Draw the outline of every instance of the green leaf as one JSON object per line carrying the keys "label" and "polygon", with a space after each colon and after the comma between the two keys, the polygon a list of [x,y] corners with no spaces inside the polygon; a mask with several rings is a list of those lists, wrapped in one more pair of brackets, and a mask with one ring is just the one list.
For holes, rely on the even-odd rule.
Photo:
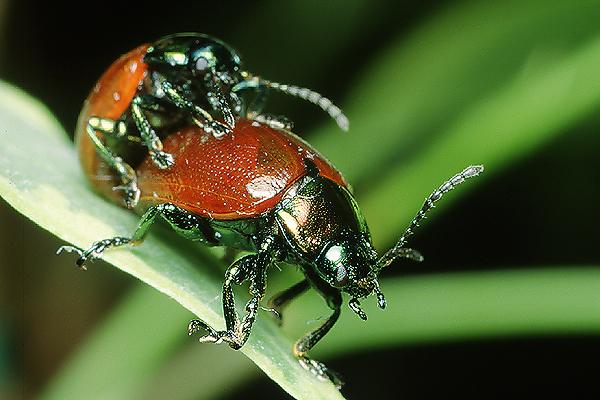
{"label": "green leaf", "polygon": [[350,92],[346,108],[351,122],[350,137],[343,138],[334,126],[326,125],[311,138],[311,143],[330,158],[356,188],[358,201],[368,221],[377,247],[390,244],[404,229],[427,195],[443,181],[470,164],[485,164],[486,172],[474,182],[467,183],[440,203],[443,208],[488,178],[562,134],[568,133],[568,127],[586,116],[600,104],[600,36],[597,20],[600,16],[600,1],[571,2],[562,0],[528,1],[509,0],[502,2],[461,2],[439,13],[409,36],[392,42],[366,69]]}
{"label": "green leaf", "polygon": [[[175,348],[186,338],[183,328],[190,313],[171,299],[148,286],[141,284],[128,293],[126,297],[115,307],[86,340],[81,350],[76,352],[67,365],[60,369],[40,398],[48,400],[74,399],[83,397],[90,398],[89,392],[94,394],[91,398],[116,400],[136,398],[136,394],[146,385],[149,377],[164,364]],[[202,362],[197,359],[193,370],[197,373],[202,370]]]}
{"label": "green leaf", "polygon": [[[597,72],[600,67],[600,35],[561,58],[527,70],[468,109],[442,132],[439,138],[426,147],[404,164],[390,168],[385,172],[385,178],[371,186],[369,192],[358,199],[369,221],[374,237],[379,240],[396,236],[419,207],[422,199],[443,181],[469,164],[485,164],[486,172],[477,181],[499,172],[516,160],[529,154],[559,135],[569,133],[568,128],[600,106],[600,76]],[[464,195],[476,182],[468,182],[444,201],[445,206],[458,195]],[[422,198],[415,198],[414,193],[420,193]]]}
{"label": "green leaf", "polygon": [[[388,307],[384,310],[377,309],[374,300],[364,302],[364,308],[369,318],[366,323],[350,313],[344,313],[331,334],[323,339],[323,344],[314,350],[319,357],[359,352],[407,344],[532,335],[583,334],[597,334],[600,329],[600,267],[575,267],[549,268],[480,272],[468,272],[393,278],[382,280],[381,285],[388,301]],[[306,320],[315,318],[315,309],[322,309],[319,300],[312,296],[306,296],[300,304],[291,306],[287,314],[294,319],[288,322],[290,330],[306,330]]]}
{"label": "green leaf", "polygon": [[[392,41],[351,87],[347,110],[352,122],[350,137],[344,137],[330,122],[310,141],[331,159],[359,189],[359,199],[379,245],[396,237],[433,187],[468,163],[486,163],[486,176],[496,173],[513,161],[539,148],[598,105],[598,26],[600,10],[596,1],[572,2],[555,0],[526,2],[511,0],[504,2],[466,2],[444,10],[409,37]],[[48,229],[59,229],[58,235],[84,247],[100,237],[132,231],[136,218],[95,198],[85,186],[61,128],[34,104],[4,85],[0,91],[0,137],[10,135],[7,147],[0,149],[0,189],[3,197],[18,209],[29,209],[32,218]],[[444,310],[441,294],[461,288],[471,294],[460,299],[477,301],[485,294],[475,293],[478,284],[492,286],[494,282],[475,276],[466,287],[461,279],[474,276],[455,275],[456,280],[433,281],[383,282],[383,287],[398,316],[398,325],[385,329],[392,307],[384,313],[374,309],[366,326],[350,313],[343,313],[342,325],[316,349],[325,353],[359,348],[354,340],[366,340],[366,346],[382,346],[430,337],[434,340],[468,336],[467,326],[482,335],[508,331],[525,334],[524,323],[501,314],[486,332],[470,323],[448,328],[452,321],[441,316],[441,322],[417,319],[420,309],[401,293],[409,293],[435,311],[454,311],[466,320],[470,317],[458,309]],[[142,248],[107,254],[107,259],[127,266],[136,276],[151,276],[162,290],[170,294],[170,283],[184,287],[182,301],[199,312],[205,312],[207,321],[221,326],[219,303],[220,279],[215,272],[222,264],[209,253],[166,242],[154,234]],[[124,380],[133,380],[161,362],[158,355],[145,354],[146,347],[137,347],[142,362],[121,373]],[[592,307],[575,322],[556,323],[552,329],[566,329],[573,323],[583,331],[596,329],[595,305],[586,298],[573,297]],[[298,321],[314,318],[313,310],[325,307],[315,295],[309,310],[298,313],[296,306],[288,315]],[[538,317],[527,305],[532,298],[518,292],[513,306],[530,310],[529,318]],[[32,158],[20,161],[33,168],[23,168],[7,156],[20,150]],[[253,336],[275,334],[268,323],[260,322]],[[444,205],[478,185],[471,182],[444,201]],[[561,274],[550,274],[548,288],[560,283]],[[66,209],[77,218],[55,213],[53,201],[60,210]],[[537,276],[519,276],[535,287]],[[513,284],[523,289],[517,281],[499,279],[503,285]],[[586,279],[568,280],[566,284],[585,284]],[[177,277],[187,274],[195,280],[181,282]],[[48,168],[70,167],[60,174]],[[289,342],[282,339],[283,348],[289,354]],[[123,393],[129,393],[127,383],[122,382]],[[175,335],[169,327],[161,335]],[[538,318],[553,314],[549,308]],[[438,292],[428,292],[431,283]],[[426,312],[429,319],[440,315]],[[531,323],[542,330],[539,320]],[[90,348],[101,354],[101,346]],[[107,368],[93,364],[87,368]],[[563,300],[571,294],[562,291]]]}
{"label": "green leaf", "polygon": [[[12,206],[42,227],[68,242],[80,247],[87,247],[97,239],[132,233],[137,221],[136,216],[101,199],[90,190],[80,170],[74,149],[61,128],[42,106],[7,84],[0,82],[0,133],[4,144],[0,150],[0,195]],[[220,305],[221,280],[208,270],[216,270],[223,265],[210,252],[172,245],[152,234],[142,247],[106,252],[105,260],[174,299],[192,313],[218,329],[223,326]],[[291,352],[292,344],[268,318],[260,318],[250,339],[241,351],[251,359],[285,390],[296,398],[343,398],[330,382],[322,382],[301,367]],[[73,262],[72,258],[64,256],[66,266]],[[186,326],[181,326],[183,336]]]}
{"label": "green leaf", "polygon": [[[539,74],[547,63],[567,62],[580,46],[599,35],[600,0],[577,2],[562,0],[509,0],[503,1],[458,2],[436,14],[409,36],[390,41],[353,83],[344,108],[351,121],[349,137],[341,138],[338,129],[331,124],[324,125],[311,139],[311,143],[326,155],[354,184],[366,185],[370,178],[377,177],[393,163],[400,164],[421,153],[423,147],[433,147],[456,118],[468,116],[469,110],[515,81],[519,76]],[[479,132],[484,137],[491,134],[483,124]],[[510,121],[512,114],[505,114],[506,119]],[[530,96],[537,98],[533,91]]]}

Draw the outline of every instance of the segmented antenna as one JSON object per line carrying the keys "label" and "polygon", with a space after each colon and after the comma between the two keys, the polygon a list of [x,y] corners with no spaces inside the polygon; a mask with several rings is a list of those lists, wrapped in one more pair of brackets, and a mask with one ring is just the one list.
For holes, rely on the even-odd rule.
{"label": "segmented antenna", "polygon": [[379,259],[373,271],[376,274],[391,263],[395,259],[402,256],[407,256],[407,250],[404,246],[410,236],[414,233],[414,229],[419,226],[419,223],[426,217],[426,213],[435,207],[435,203],[442,198],[443,195],[453,189],[458,185],[464,182],[465,180],[479,175],[485,168],[481,165],[468,167],[445,182],[427,198],[421,208],[397,243]]}
{"label": "segmented antenna", "polygon": [[259,82],[270,88],[293,96],[301,98],[317,105],[330,115],[341,129],[345,131],[349,130],[349,120],[338,107],[333,104],[332,101],[318,93],[309,89],[291,85],[282,84],[266,80],[261,78]]}

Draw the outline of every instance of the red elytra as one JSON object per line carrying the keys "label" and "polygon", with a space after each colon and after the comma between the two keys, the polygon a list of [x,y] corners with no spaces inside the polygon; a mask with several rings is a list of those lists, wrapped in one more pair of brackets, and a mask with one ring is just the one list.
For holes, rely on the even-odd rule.
{"label": "red elytra", "polygon": [[221,220],[250,218],[271,210],[280,200],[291,185],[306,174],[305,158],[312,159],[321,175],[347,188],[347,183],[338,171],[311,146],[290,132],[274,129],[250,120],[240,119],[232,132],[218,139],[196,126],[187,127],[173,133],[163,140],[164,150],[175,156],[175,165],[167,170],[160,170],[147,157],[137,169],[138,185],[141,191],[140,205],[143,209],[155,204],[169,202],[200,216]]}
{"label": "red elytra", "polygon": [[[114,179],[113,174],[97,155],[95,146],[89,138],[86,129],[89,118],[93,116],[117,120],[128,108],[137,91],[147,74],[148,66],[144,63],[143,58],[147,51],[149,45],[144,44],[123,55],[112,64],[101,77],[92,90],[85,102],[78,119],[75,135],[76,144],[79,152],[81,165],[88,178],[98,181],[94,184],[102,193],[115,199],[121,194],[112,191],[112,187],[118,184],[118,180]],[[97,135],[102,138],[101,132]]]}

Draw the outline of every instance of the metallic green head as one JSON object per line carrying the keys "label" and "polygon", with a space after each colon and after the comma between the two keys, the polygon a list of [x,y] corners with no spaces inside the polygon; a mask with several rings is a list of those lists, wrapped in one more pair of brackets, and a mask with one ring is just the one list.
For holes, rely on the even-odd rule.
{"label": "metallic green head", "polygon": [[204,77],[209,73],[230,75],[231,80],[239,81],[239,74],[241,70],[241,60],[237,52],[224,42],[210,36],[198,33],[180,33],[164,37],[151,44],[143,60],[155,70],[170,78],[175,78],[183,76],[189,77]]}

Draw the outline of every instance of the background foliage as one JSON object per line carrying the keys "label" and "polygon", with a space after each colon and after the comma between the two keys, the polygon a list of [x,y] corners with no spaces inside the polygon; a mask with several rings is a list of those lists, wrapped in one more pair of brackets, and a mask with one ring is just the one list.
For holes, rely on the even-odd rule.
{"label": "background foliage", "polygon": [[[485,163],[486,174],[447,197],[412,242],[427,256],[423,265],[398,263],[388,270],[383,288],[391,303],[384,313],[369,307],[370,319],[365,325],[346,312],[340,324],[314,352],[344,374],[349,383],[343,394],[353,399],[369,396],[418,398],[453,394],[469,395],[583,391],[594,395],[595,370],[587,366],[598,352],[599,309],[598,299],[597,210],[592,203],[599,193],[600,172],[597,110],[600,102],[600,2],[526,1],[362,2],[265,2],[208,6],[199,3],[147,6],[120,4],[119,9],[96,13],[66,5],[21,1],[0,5],[0,78],[20,86],[47,104],[68,132],[72,131],[81,102],[101,72],[115,57],[142,42],[175,31],[202,31],[222,38],[238,48],[249,68],[268,78],[315,88],[342,103],[351,120],[351,133],[343,135],[313,107],[282,96],[271,96],[270,111],[291,116],[300,132],[335,163],[353,184],[380,250],[392,243],[432,188],[466,164]],[[61,390],[90,394],[111,387],[113,398],[229,398],[285,395],[240,354],[213,346],[199,346],[181,333],[190,314],[170,300],[100,262],[84,275],[75,272],[66,258],[51,256],[60,242],[1,203],[0,217],[0,397],[61,397]],[[305,295],[286,315],[285,335],[297,337],[327,311],[314,295]],[[298,276],[274,271],[270,293]],[[0,119],[0,139],[12,134]]]}

